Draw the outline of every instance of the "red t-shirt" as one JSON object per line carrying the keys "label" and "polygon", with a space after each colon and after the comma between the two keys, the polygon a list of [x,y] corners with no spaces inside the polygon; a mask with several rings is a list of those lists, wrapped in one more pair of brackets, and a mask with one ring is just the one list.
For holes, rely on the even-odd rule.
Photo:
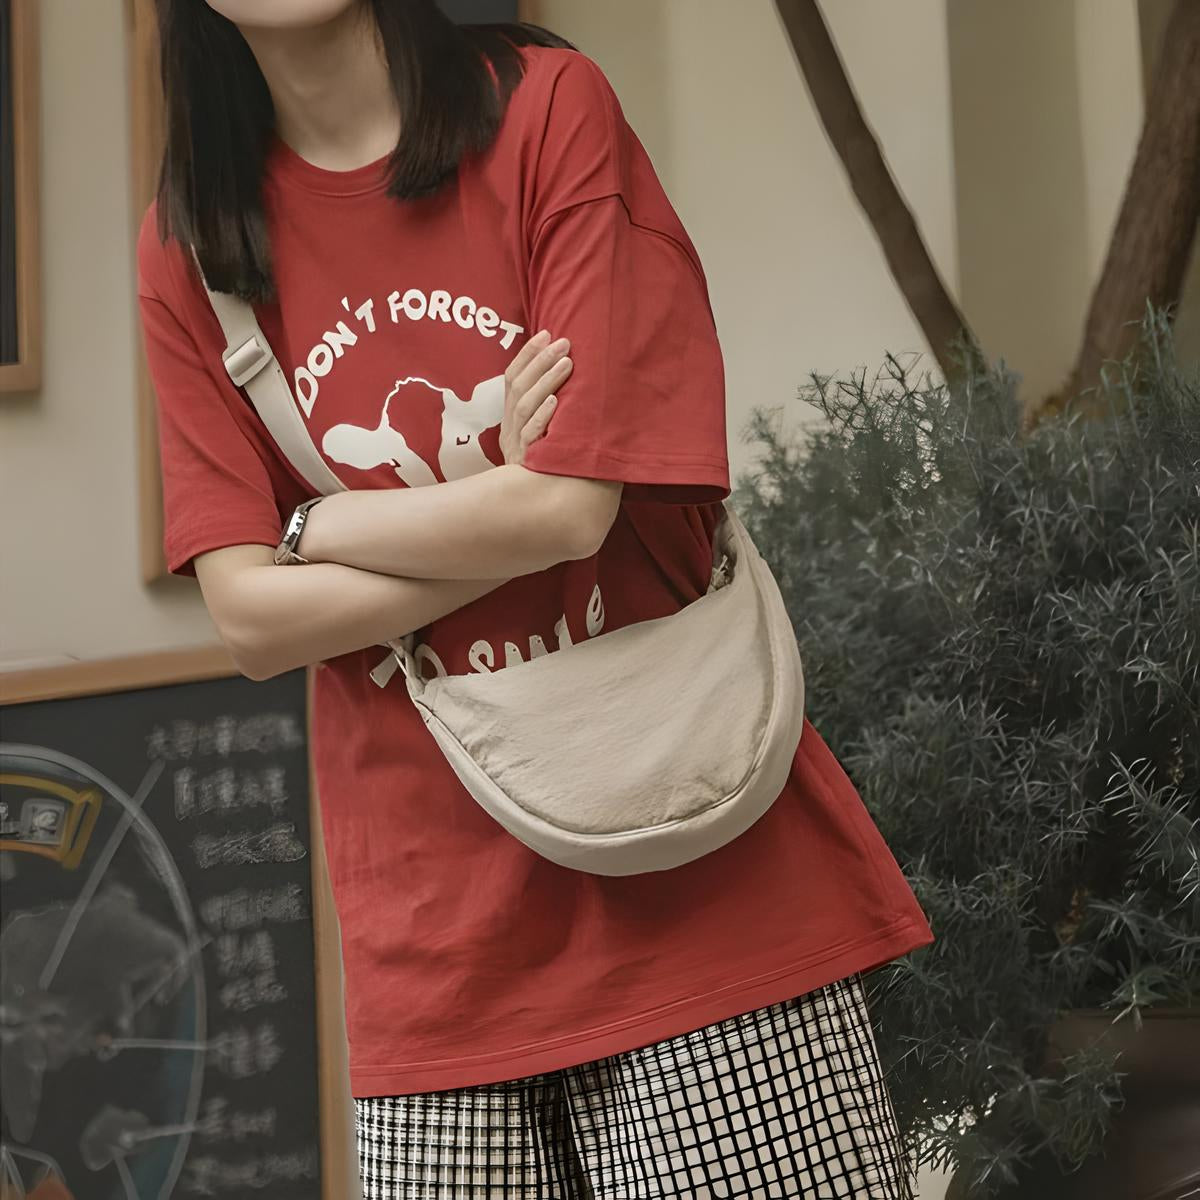
{"label": "red t-shirt", "polygon": [[[526,468],[625,481],[619,515],[599,553],[514,579],[417,632],[424,673],[489,670],[670,612],[705,593],[711,566],[711,532],[729,490],[723,363],[701,262],[608,81],[589,56],[564,48],[522,47],[526,68],[493,146],[463,161],[457,180],[435,196],[401,204],[385,196],[385,159],[344,173],[318,168],[275,140],[263,188],[279,301],[256,309],[315,440],[333,470],[352,489],[438,484],[497,465],[504,368],[538,328],[569,337],[574,366],[546,435],[527,450]],[[538,856],[493,821],[462,787],[414,709],[398,672],[382,690],[367,675],[387,652],[378,645],[333,658],[316,669],[312,746],[331,878],[341,925],[353,1094],[358,1096],[428,1091],[515,1078],[635,1048],[792,996],[891,959],[932,940],[925,918],[846,774],[807,720],[787,788],[753,828],[719,850],[673,870],[612,879],[563,868]],[[191,575],[194,554],[235,543],[276,544],[283,519],[307,493],[221,365],[221,330],[182,248],[157,242],[152,205],[139,236],[139,296],[148,358],[158,397],[167,567]]]}

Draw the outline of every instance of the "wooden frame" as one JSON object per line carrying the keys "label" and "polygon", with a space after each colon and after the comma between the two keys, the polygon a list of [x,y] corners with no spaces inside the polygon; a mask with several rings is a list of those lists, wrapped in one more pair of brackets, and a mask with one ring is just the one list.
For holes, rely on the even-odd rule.
{"label": "wooden frame", "polygon": [[42,326],[40,272],[40,136],[39,69],[40,51],[36,0],[0,0],[9,6],[11,22],[12,111],[13,121],[15,188],[17,331],[19,349],[17,361],[0,363],[0,393],[36,391],[41,385]]}
{"label": "wooden frame", "polygon": [[[163,107],[159,75],[157,29],[153,0],[125,0],[128,60],[130,68],[132,230],[135,240],[142,218],[154,196],[163,145]],[[155,397],[145,354],[140,343],[140,319],[134,319],[139,332],[139,347],[135,389],[138,531],[138,554],[142,581],[147,584],[168,575],[163,549],[162,501]]]}
{"label": "wooden frame", "polygon": [[[311,714],[306,729],[309,747],[311,856],[317,1048],[322,1190],[325,1200],[348,1200],[347,1180],[357,1179],[357,1159],[353,1144],[352,1103],[346,1066],[340,949],[337,922],[326,868],[311,743]],[[0,673],[0,706],[226,677],[239,674],[222,645],[151,653]],[[313,670],[306,675],[306,704],[309,715],[313,710]]]}

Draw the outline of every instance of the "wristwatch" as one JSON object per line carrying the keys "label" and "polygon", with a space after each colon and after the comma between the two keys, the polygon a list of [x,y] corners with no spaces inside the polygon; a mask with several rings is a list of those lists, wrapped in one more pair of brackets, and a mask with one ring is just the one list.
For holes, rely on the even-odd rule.
{"label": "wristwatch", "polygon": [[307,519],[308,512],[317,503],[326,497],[319,495],[297,505],[290,516],[279,543],[274,552],[274,564],[279,565],[287,565],[297,563],[307,563],[310,561],[298,554],[295,549]]}

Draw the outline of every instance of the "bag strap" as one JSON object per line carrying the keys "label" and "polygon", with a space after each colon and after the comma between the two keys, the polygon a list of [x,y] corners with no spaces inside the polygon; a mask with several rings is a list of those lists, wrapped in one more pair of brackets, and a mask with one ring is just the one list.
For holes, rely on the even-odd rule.
{"label": "bag strap", "polygon": [[[192,251],[199,275],[226,340],[222,360],[233,384],[244,388],[269,434],[286,458],[317,494],[328,494],[348,490],[317,450],[294,400],[293,393],[250,304],[232,294],[214,291],[208,287],[193,246]],[[387,642],[390,651],[369,674],[378,687],[384,687],[398,666],[411,678],[420,679],[412,653],[415,631]]]}
{"label": "bag strap", "polygon": [[229,293],[215,292],[208,287],[193,247],[198,273],[226,339],[222,361],[234,385],[244,388],[268,432],[286,458],[318,495],[347,490],[346,486],[334,473],[314,445],[305,422],[296,404],[285,374],[260,327],[251,304]]}
{"label": "bag strap", "polygon": [[[251,305],[230,293],[214,292],[208,286],[193,247],[197,270],[227,342],[222,360],[234,386],[244,387],[266,429],[284,455],[317,494],[327,494],[348,490],[316,449],[282,369],[260,327]],[[374,684],[384,687],[398,666],[410,682],[410,689],[419,686],[420,676],[413,654],[413,632],[387,642],[392,651],[369,673]],[[709,592],[727,583],[727,555],[723,553],[719,562],[714,562]],[[717,552],[722,522],[714,533],[714,560]],[[726,514],[734,513],[728,500],[722,502]]]}

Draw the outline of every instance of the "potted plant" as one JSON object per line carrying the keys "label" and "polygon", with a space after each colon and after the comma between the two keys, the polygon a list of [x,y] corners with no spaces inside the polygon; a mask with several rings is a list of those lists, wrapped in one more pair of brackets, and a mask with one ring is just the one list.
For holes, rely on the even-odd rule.
{"label": "potted plant", "polygon": [[1121,363],[1108,365],[1108,414],[1084,420],[1067,412],[1023,432],[1014,381],[1002,366],[974,368],[951,389],[889,357],[875,378],[813,376],[799,393],[827,419],[791,439],[760,409],[747,431],[763,447],[757,468],[739,480],[733,499],[780,582],[804,655],[811,720],[839,752],[936,929],[937,942],[870,977],[892,1095],[904,1130],[929,1165],[953,1167],[959,1196],[1007,1195],[1165,1200],[1200,1185],[1200,662],[1200,379],[1175,362],[1166,315],[1149,308],[1137,348]]}

